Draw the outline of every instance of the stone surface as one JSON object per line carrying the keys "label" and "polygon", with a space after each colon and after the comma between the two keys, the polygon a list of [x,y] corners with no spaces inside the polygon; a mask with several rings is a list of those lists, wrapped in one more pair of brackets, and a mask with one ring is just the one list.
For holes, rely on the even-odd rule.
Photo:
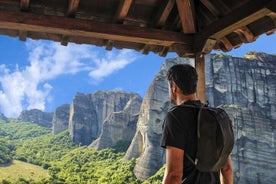
{"label": "stone surface", "polygon": [[[72,103],[70,107],[69,128],[70,135],[74,143],[84,145],[89,145],[100,136],[105,119],[113,113],[115,112],[119,112],[126,108],[126,112],[132,113],[135,109],[139,109],[139,107],[134,107],[133,104],[129,104],[129,100],[136,98],[142,98],[138,94],[134,93],[130,93],[119,91],[98,91],[93,94],[84,94],[78,93],[74,98]],[[128,106],[131,108],[127,109],[127,107]]]}
{"label": "stone surface", "polygon": [[140,109],[141,101],[142,103],[142,98],[138,96],[132,96],[134,97],[130,98],[128,102],[122,110],[118,112],[112,112],[108,115],[104,121],[102,129],[101,134],[90,146],[95,148],[99,150],[110,147],[114,147],[120,141],[121,141],[126,144],[129,144],[133,138],[134,135],[136,131],[136,126]]}
{"label": "stone surface", "polygon": [[70,110],[70,106],[69,104],[65,104],[59,107],[55,110],[52,122],[52,128],[53,134],[57,134],[68,129],[69,117]]}
{"label": "stone surface", "polygon": [[52,125],[52,123],[53,113],[44,112],[40,110],[36,109],[31,109],[33,110],[25,110],[21,112],[18,118],[18,120],[28,122],[33,122],[45,127],[51,127]]}

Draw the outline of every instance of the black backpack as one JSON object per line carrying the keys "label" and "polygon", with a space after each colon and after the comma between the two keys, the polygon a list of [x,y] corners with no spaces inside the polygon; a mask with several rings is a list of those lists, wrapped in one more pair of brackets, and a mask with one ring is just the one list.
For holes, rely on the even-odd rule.
{"label": "black backpack", "polygon": [[197,107],[183,104],[183,106],[197,108],[199,108],[198,116],[197,129],[197,147],[196,158],[193,160],[186,152],[185,155],[195,166],[199,171],[204,172],[218,172],[225,165],[226,161],[232,150],[234,145],[234,139],[233,126],[231,121],[229,117],[225,111],[220,108],[215,108],[206,106]]}

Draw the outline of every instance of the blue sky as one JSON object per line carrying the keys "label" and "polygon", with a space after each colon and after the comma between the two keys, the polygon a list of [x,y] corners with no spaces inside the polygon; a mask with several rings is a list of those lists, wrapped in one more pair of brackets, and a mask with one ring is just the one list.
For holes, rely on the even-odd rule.
{"label": "blue sky", "polygon": [[[168,54],[165,58],[152,53],[147,56],[133,50],[117,50],[107,51],[103,48],[89,45],[69,43],[66,47],[57,42],[41,40],[35,40],[28,39],[24,42],[18,40],[20,39],[4,36],[0,36],[0,112],[9,117],[18,117],[21,111],[35,108],[48,112],[52,112],[59,106],[66,103],[71,103],[74,97],[77,92],[86,93],[92,93],[98,90],[114,90],[116,89],[135,92],[139,94],[143,97],[152,80],[159,70],[166,58],[176,57],[176,54],[172,53]],[[276,34],[268,36],[264,35],[258,38],[254,43],[244,44],[239,48],[227,53],[229,55],[241,57],[250,51],[258,51],[272,54],[276,54]]]}

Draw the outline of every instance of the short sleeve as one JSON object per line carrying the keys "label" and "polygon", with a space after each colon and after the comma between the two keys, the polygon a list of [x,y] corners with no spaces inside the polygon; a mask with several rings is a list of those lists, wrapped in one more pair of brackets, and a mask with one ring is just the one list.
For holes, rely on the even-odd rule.
{"label": "short sleeve", "polygon": [[185,127],[185,122],[181,122],[173,113],[169,111],[166,116],[163,123],[163,133],[161,143],[161,147],[166,148],[166,146],[172,146],[184,150],[186,144],[186,140],[185,138],[187,134],[186,133],[187,129]]}

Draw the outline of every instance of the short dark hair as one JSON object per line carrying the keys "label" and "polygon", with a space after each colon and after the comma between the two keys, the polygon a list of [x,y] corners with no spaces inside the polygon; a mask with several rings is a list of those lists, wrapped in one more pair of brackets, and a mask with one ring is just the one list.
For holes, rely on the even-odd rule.
{"label": "short dark hair", "polygon": [[197,73],[194,67],[188,64],[178,64],[173,66],[168,70],[167,75],[167,79],[171,84],[171,82],[175,82],[176,84],[181,90],[184,95],[188,95],[196,92],[198,77]]}

